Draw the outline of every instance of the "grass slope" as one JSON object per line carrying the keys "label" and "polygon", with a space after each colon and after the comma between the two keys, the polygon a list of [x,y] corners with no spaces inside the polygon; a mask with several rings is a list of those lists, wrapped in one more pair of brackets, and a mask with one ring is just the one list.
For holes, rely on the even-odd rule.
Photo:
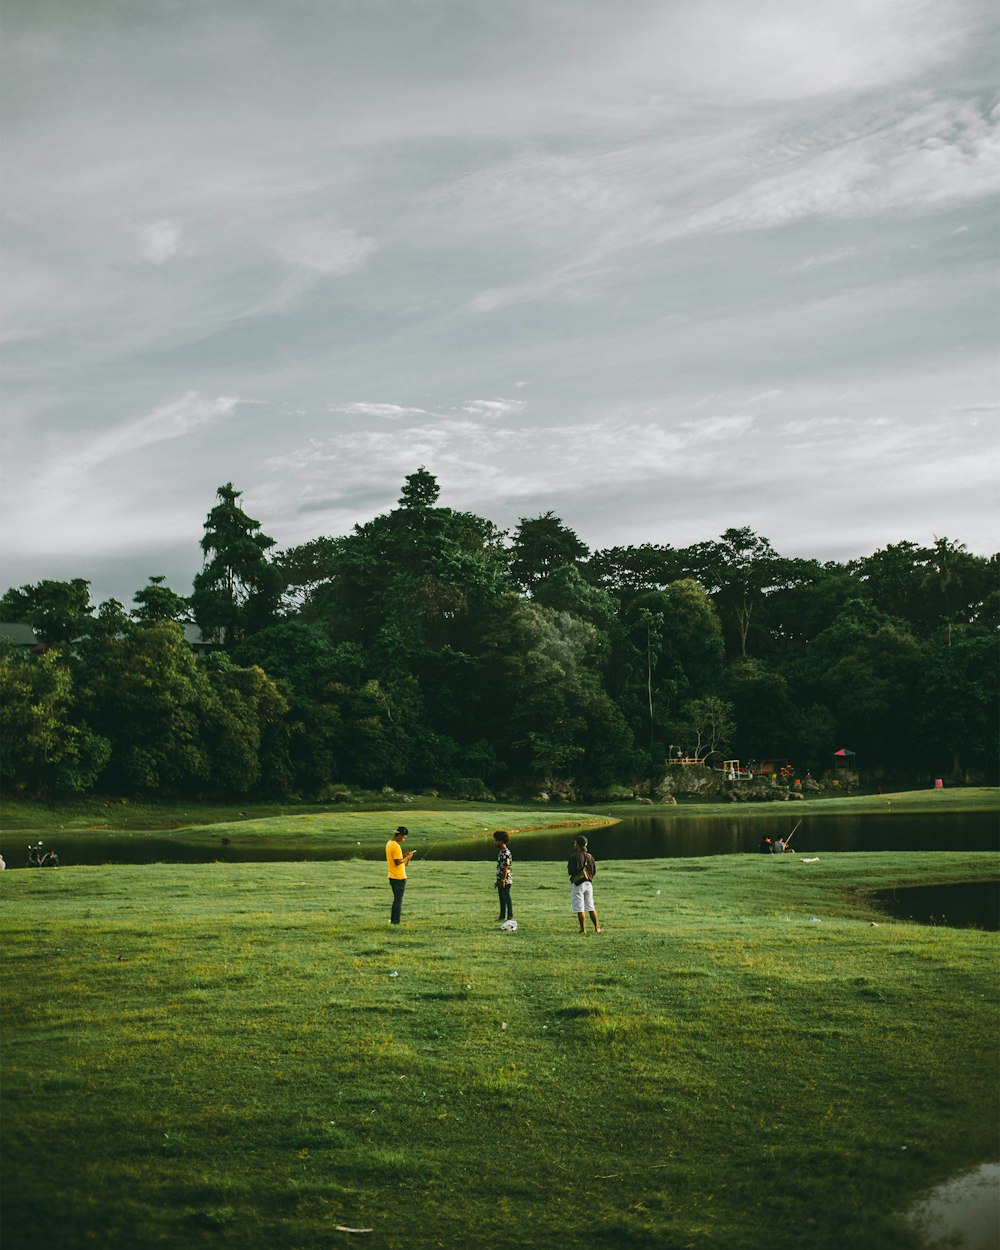
{"label": "grass slope", "polygon": [[450,850],[492,846],[491,832],[499,826],[517,834],[588,829],[616,822],[612,817],[567,809],[534,808],[523,810],[459,803],[386,809],[384,801],[381,809],[343,805],[320,808],[286,809],[275,806],[241,811],[227,807],[189,811],[182,805],[142,806],[137,812],[129,806],[109,805],[103,809],[46,806],[17,803],[4,805],[4,851],[12,865],[24,863],[23,841],[38,837],[57,848],[63,861],[72,864],[74,839],[87,838],[96,831],[122,843],[151,842],[168,854],[171,849],[222,847],[222,840],[251,853],[283,852],[291,859],[309,858],[311,854],[330,852],[382,860],[386,840],[397,825],[403,824],[411,831],[408,847],[418,855],[447,856]]}
{"label": "grass slope", "polygon": [[[476,1246],[499,1250],[590,1247],[888,1250],[917,1244],[897,1213],[933,1182],[997,1154],[997,935],[896,923],[871,911],[869,892],[902,884],[996,878],[995,854],[876,854],[856,852],[805,864],[797,857],[739,856],[602,865],[596,888],[604,935],[577,936],[561,865],[515,863],[516,935],[498,932],[490,863],[415,863],[399,930],[388,930],[389,891],[380,868],[365,861],[67,869],[3,874],[3,1250],[176,1247],[308,1250],[362,1244],[392,1250]],[[336,1228],[372,1228],[363,1238]]]}

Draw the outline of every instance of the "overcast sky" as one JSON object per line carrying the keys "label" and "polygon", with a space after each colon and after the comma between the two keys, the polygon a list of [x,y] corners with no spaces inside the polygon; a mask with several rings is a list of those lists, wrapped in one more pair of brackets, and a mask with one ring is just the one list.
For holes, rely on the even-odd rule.
{"label": "overcast sky", "polygon": [[199,537],[218,485],[230,481],[279,547],[341,533],[396,504],[405,477],[423,465],[439,479],[442,505],[474,511],[506,528],[551,509],[592,548],[639,542],[687,544],[748,524],[784,554],[846,560],[892,542],[948,536],[985,555],[998,547],[998,51],[994,0],[335,0],[4,0],[2,16],[2,587],[49,578],[88,577],[95,600],[131,597],[155,573],[185,594],[200,564]]}

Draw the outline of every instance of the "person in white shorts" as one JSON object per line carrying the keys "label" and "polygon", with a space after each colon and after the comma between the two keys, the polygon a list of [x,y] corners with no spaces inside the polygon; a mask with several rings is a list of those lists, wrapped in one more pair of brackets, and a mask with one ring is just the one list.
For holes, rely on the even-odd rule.
{"label": "person in white shorts", "polygon": [[601,932],[593,896],[593,879],[596,874],[596,865],[593,857],[587,848],[588,841],[585,835],[578,835],[574,840],[574,849],[566,865],[571,885],[571,910],[577,915],[580,934],[586,934],[585,915],[589,913],[595,932]]}

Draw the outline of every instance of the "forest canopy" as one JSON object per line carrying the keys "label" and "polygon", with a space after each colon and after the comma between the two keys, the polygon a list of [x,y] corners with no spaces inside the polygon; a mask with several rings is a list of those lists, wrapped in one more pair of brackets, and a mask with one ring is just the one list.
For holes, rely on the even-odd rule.
{"label": "forest canopy", "polygon": [[726,759],[785,784],[823,778],[843,747],[866,783],[997,779],[998,556],[981,557],[945,537],[926,547],[904,540],[846,564],[784,557],[750,528],[728,529],[716,539],[684,547],[652,544],[591,550],[549,510],[505,533],[487,519],[440,505],[436,478],[422,467],[404,481],[397,507],[336,537],[322,536],[283,551],[240,506],[241,492],[225,483],[205,519],[201,568],[187,596],[153,574],[128,608],[114,600],[92,605],[87,580],[43,581],[7,590],[0,601],[0,622],[31,628],[0,637],[0,780],[8,793],[30,797],[91,792],[151,796],[326,798],[340,788],[429,790],[466,798],[546,793],[571,799],[649,793],[662,784],[667,760],[690,759],[717,770]]}

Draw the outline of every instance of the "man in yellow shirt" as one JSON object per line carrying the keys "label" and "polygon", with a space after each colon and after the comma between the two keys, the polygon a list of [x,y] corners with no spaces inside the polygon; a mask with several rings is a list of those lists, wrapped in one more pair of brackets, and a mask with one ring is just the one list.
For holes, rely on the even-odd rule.
{"label": "man in yellow shirt", "polygon": [[408,837],[408,828],[401,826],[396,828],[386,845],[386,855],[389,883],[392,889],[393,897],[390,923],[396,925],[400,924],[402,903],[406,884],[406,865],[412,857],[413,852],[402,852],[402,842]]}

